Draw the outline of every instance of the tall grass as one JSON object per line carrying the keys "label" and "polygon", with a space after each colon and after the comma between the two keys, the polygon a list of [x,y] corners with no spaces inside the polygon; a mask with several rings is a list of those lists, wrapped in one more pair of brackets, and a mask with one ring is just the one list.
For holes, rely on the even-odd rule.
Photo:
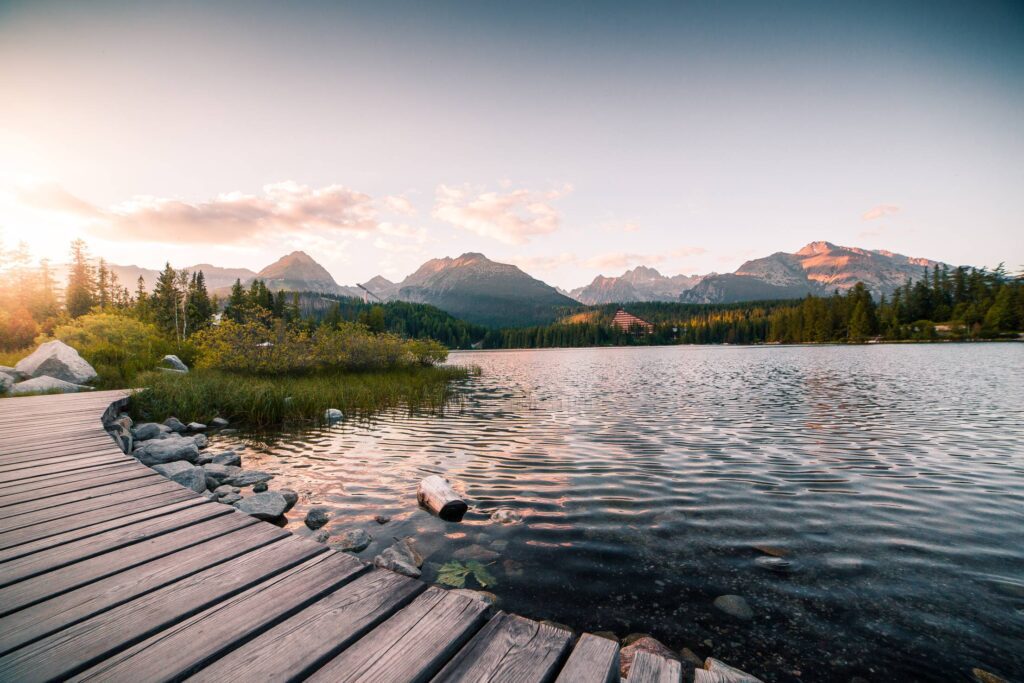
{"label": "tall grass", "polygon": [[6,351],[0,350],[0,366],[14,367],[20,360],[32,353],[35,347],[30,347],[25,349],[13,351]]}
{"label": "tall grass", "polygon": [[213,370],[195,370],[187,374],[164,372],[145,373],[136,378],[137,386],[146,388],[133,397],[131,408],[134,419],[159,421],[173,415],[184,421],[208,422],[218,416],[249,427],[265,427],[320,423],[327,408],[337,408],[350,416],[366,416],[383,410],[405,407],[418,410],[438,411],[450,402],[455,394],[450,382],[479,373],[479,369],[456,366],[410,367],[374,372],[335,372],[298,376],[253,376]]}

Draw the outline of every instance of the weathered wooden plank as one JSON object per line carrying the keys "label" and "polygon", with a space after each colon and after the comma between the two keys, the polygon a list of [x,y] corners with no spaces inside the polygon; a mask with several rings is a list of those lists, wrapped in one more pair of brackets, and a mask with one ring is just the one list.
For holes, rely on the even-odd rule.
{"label": "weathered wooden plank", "polygon": [[135,490],[148,484],[168,480],[157,472],[151,470],[142,477],[130,480],[110,483],[95,487],[82,489],[76,489],[51,497],[32,499],[9,505],[0,508],[0,512],[5,518],[16,522],[16,517],[20,515],[86,500],[98,498],[125,491]]}
{"label": "weathered wooden plank", "polygon": [[29,456],[21,460],[0,463],[0,472],[7,473],[52,463],[67,463],[87,457],[102,455],[119,455],[122,460],[126,458],[125,454],[121,453],[112,442],[108,444],[97,444],[77,443],[73,446],[74,452],[63,452],[52,449],[48,449],[44,446],[37,451],[32,451]]}
{"label": "weathered wooden plank", "polygon": [[132,466],[140,463],[132,458],[111,458],[108,463],[95,464],[89,467],[76,469],[61,469],[54,471],[38,471],[28,470],[21,472],[16,487],[7,486],[3,490],[13,491],[22,486],[46,485],[47,482],[63,477],[70,477],[74,476],[85,477],[94,476],[94,472],[106,468],[120,466]]}
{"label": "weathered wooden plank", "polygon": [[130,646],[250,587],[255,584],[292,567],[327,549],[323,545],[290,537],[272,545],[210,568],[99,614],[0,657],[0,679],[29,683],[70,677]]}
{"label": "weathered wooden plank", "polygon": [[[134,499],[130,510],[123,506],[115,505],[78,513],[65,518],[51,514],[33,513],[38,519],[33,523],[0,532],[0,550],[42,541],[48,546],[88,536],[140,520],[165,514],[174,510],[164,508],[168,506],[183,507],[194,504],[200,504],[207,501],[182,486],[172,490],[168,487],[146,487],[154,491],[153,495],[143,495]],[[24,522],[29,515],[18,517],[19,522]],[[64,537],[65,532],[76,535]],[[53,541],[48,540],[55,537],[63,537]]]}
{"label": "weathered wooden plank", "polygon": [[26,424],[21,426],[1,427],[0,440],[0,450],[5,443],[12,443],[22,440],[39,443],[78,434],[98,435],[103,432],[103,427],[96,410],[92,409],[86,414],[88,418],[79,420],[68,419],[66,415],[56,416],[51,420],[34,420],[32,424]]}
{"label": "weathered wooden plank", "polygon": [[94,467],[98,465],[125,462],[126,456],[118,452],[116,453],[103,453],[72,461],[41,465],[4,472],[0,472],[0,484],[10,484],[23,479],[35,478],[44,474],[62,472],[66,473]]}
{"label": "weathered wooden plank", "polygon": [[83,539],[6,562],[0,575],[0,587],[92,557],[96,555],[135,544],[143,540],[194,524],[205,519],[237,512],[231,507],[211,502],[126,526]]}
{"label": "weathered wooden plank", "polygon": [[553,679],[570,648],[572,637],[570,632],[514,615],[498,612],[444,668],[433,681],[449,683],[497,680],[519,683],[548,681]]}
{"label": "weathered wooden plank", "polygon": [[138,470],[140,463],[126,461],[119,463],[113,463],[83,470],[67,473],[52,474],[19,482],[17,486],[0,489],[0,503],[12,497],[20,496],[29,491],[36,491],[73,482],[84,482],[120,471]]}
{"label": "weathered wooden plank", "polygon": [[0,617],[37,602],[98,580],[210,539],[218,538],[257,522],[255,518],[237,512],[188,523],[185,527],[143,540],[128,547],[100,554],[4,587],[0,589]]}
{"label": "weathered wooden plank", "polygon": [[611,640],[584,633],[580,638],[558,676],[556,683],[618,683],[620,679],[620,649],[619,644]]}
{"label": "weathered wooden plank", "polygon": [[[139,488],[63,505],[58,505],[45,509],[3,520],[2,530],[6,532],[53,519],[61,516],[68,517],[92,510],[114,506],[121,506],[133,500],[162,493],[186,490],[194,497],[195,493],[167,479],[162,480]],[[121,507],[122,513],[127,514],[131,510]]]}
{"label": "weathered wooden plank", "polygon": [[[74,677],[74,681],[175,681],[195,671],[224,652],[228,652],[236,642],[242,642],[287,617],[367,570],[367,566],[350,555],[331,552],[315,557],[292,569],[282,573],[173,626],[121,652]],[[266,680],[266,675],[259,675],[258,680]]]}
{"label": "weathered wooden plank", "polygon": [[640,651],[635,656],[628,677],[630,683],[682,683],[682,666],[679,661],[660,656],[646,651]]}
{"label": "weathered wooden plank", "polygon": [[42,501],[50,500],[63,495],[129,481],[133,481],[153,476],[154,471],[144,466],[139,465],[135,467],[118,469],[114,471],[105,473],[101,471],[94,478],[53,485],[46,488],[23,490],[19,493],[0,498],[0,515],[4,514],[5,509],[11,506],[35,500]]}
{"label": "weathered wooden plank", "polygon": [[374,569],[215,661],[189,678],[192,683],[204,682],[217,683],[227,680],[257,680],[272,681],[301,680],[407,604],[427,586],[422,582],[413,580],[387,570]]}
{"label": "weathered wooden plank", "polygon": [[446,591],[436,587],[430,587],[410,604],[312,674],[308,680],[322,682],[351,681],[402,683],[427,682],[441,667],[477,630],[484,620],[487,607],[483,601]]}
{"label": "weathered wooden plank", "polygon": [[210,539],[191,547],[33,605],[0,619],[0,655],[6,654],[24,645],[130,601],[188,576],[286,538],[289,533],[268,524],[254,524],[221,537]]}
{"label": "weathered wooden plank", "polygon": [[704,663],[704,668],[697,668],[694,672],[694,683],[764,683],[761,679],[709,656]]}
{"label": "weathered wooden plank", "polygon": [[36,453],[49,450],[51,453],[70,449],[77,445],[84,444],[100,446],[115,445],[112,437],[104,431],[95,431],[83,429],[64,435],[56,435],[52,437],[42,432],[31,438],[25,437],[0,443],[0,450],[4,462],[11,462],[17,456]]}
{"label": "weathered wooden plank", "polygon": [[[160,497],[153,497],[151,504],[147,498],[133,503],[131,509],[138,512],[129,512],[120,510],[110,513],[108,509],[87,513],[66,525],[63,520],[56,520],[49,524],[32,526],[12,533],[22,533],[21,542],[16,542],[13,536],[6,534],[0,534],[0,563],[37,552],[48,548],[62,545],[140,521],[172,513],[178,510],[206,503],[206,498],[191,495],[180,495],[175,502],[168,503]],[[88,522],[88,515],[96,515],[105,511],[109,515],[105,518],[96,517],[102,521],[92,523]],[[84,524],[81,528],[73,526],[76,524]]]}

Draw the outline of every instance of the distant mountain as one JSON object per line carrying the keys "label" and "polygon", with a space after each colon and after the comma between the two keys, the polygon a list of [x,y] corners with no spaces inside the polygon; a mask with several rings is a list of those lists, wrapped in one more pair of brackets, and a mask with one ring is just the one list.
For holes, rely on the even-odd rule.
{"label": "distant mountain", "polygon": [[294,251],[272,263],[253,275],[249,280],[261,279],[270,290],[305,291],[356,297],[363,297],[362,289],[338,285],[328,271],[303,251]]}
{"label": "distant mountain", "polygon": [[572,290],[569,296],[587,305],[644,301],[677,301],[682,293],[696,285],[702,278],[698,276],[679,275],[667,278],[652,267],[639,266],[633,269],[625,271],[622,276],[614,277],[597,276],[589,285]]}
{"label": "distant mountain", "polygon": [[[244,282],[251,280],[256,274],[253,270],[242,268],[224,268],[208,264],[198,264],[184,268],[190,272],[202,271],[208,288],[211,292],[220,289],[227,289],[238,279]],[[121,265],[108,263],[107,267],[117,278],[120,285],[134,292],[139,276],[143,278],[147,290],[151,292],[161,271],[153,269],[144,268],[133,265]],[[66,264],[59,264],[54,267],[54,276],[58,282],[66,281],[70,266]]]}
{"label": "distant mountain", "polygon": [[[249,269],[245,268],[224,268],[204,263],[186,268],[191,272],[195,272],[199,271],[203,272],[204,278],[209,290],[232,286],[237,279],[245,282],[255,277],[256,273]],[[151,281],[147,278],[147,284]]]}
{"label": "distant mountain", "polygon": [[457,317],[473,323],[494,326],[530,325],[547,323],[556,319],[566,308],[579,305],[576,301],[558,292],[552,287],[528,275],[515,266],[495,262],[478,253],[467,253],[455,258],[435,259],[428,261],[399,284],[398,298],[406,301],[431,304]]}
{"label": "distant mountain", "polygon": [[835,245],[829,242],[820,241],[810,243],[795,253],[778,252],[769,256],[744,263],[733,274],[709,275],[679,297],[681,301],[692,303],[726,303],[759,299],[798,298],[811,294],[827,295],[837,290],[845,291],[862,281],[874,296],[889,295],[909,278],[919,279],[925,269],[941,263],[923,258],[909,257],[882,250],[869,250]]}
{"label": "distant mountain", "polygon": [[387,279],[382,276],[378,275],[366,282],[361,284],[382,300],[390,300],[397,299],[398,295],[399,285]]}

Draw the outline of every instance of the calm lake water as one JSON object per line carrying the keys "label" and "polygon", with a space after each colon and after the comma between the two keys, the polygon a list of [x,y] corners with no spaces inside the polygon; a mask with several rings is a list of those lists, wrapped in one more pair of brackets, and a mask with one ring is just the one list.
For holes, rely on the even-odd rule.
{"label": "calm lake water", "polygon": [[[685,647],[719,658],[770,681],[834,681],[970,680],[972,666],[1024,681],[1024,344],[835,346],[831,347],[680,347],[452,353],[451,362],[480,364],[484,374],[460,384],[459,399],[443,416],[396,414],[295,434],[246,439],[245,464],[277,473],[273,487],[290,485],[303,495],[287,526],[305,535],[304,511],[317,503],[334,509],[332,532],[364,527],[375,540],[360,556],[369,560],[397,537],[412,536],[429,555],[423,577],[431,581],[440,565],[456,557],[485,557],[503,609],[588,630],[650,633],[674,649]],[[429,473],[444,473],[470,498],[472,510],[460,524],[444,523],[416,507],[416,484]],[[723,594],[744,596],[754,614],[748,621],[727,615],[712,605]],[[521,512],[523,523],[503,526],[489,519],[498,507]],[[390,524],[377,525],[374,515],[392,515]]]}

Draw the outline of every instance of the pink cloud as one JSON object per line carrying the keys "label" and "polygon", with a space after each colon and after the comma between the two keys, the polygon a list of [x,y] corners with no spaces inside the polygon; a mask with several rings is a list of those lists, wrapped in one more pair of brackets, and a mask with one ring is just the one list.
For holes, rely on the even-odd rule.
{"label": "pink cloud", "polygon": [[490,237],[506,244],[524,244],[534,237],[558,231],[562,217],[551,203],[571,192],[572,187],[567,185],[561,189],[544,192],[538,192],[525,189],[512,190],[506,193],[484,192],[467,186],[459,187],[440,185],[436,190],[435,204],[432,214],[434,218],[483,236]]}
{"label": "pink cloud", "polygon": [[148,196],[139,196],[106,208],[98,207],[74,196],[57,186],[24,189],[19,194],[19,202],[35,208],[76,216],[84,220],[87,229],[102,237],[155,242],[204,243],[239,243],[265,234],[308,230],[366,233],[378,230],[378,206],[370,195],[339,185],[314,188],[289,181],[265,185],[261,194],[225,193],[208,200],[195,202]]}
{"label": "pink cloud", "polygon": [[878,219],[898,213],[902,208],[898,206],[889,204],[881,204],[870,209],[862,215],[862,220],[868,221]]}

